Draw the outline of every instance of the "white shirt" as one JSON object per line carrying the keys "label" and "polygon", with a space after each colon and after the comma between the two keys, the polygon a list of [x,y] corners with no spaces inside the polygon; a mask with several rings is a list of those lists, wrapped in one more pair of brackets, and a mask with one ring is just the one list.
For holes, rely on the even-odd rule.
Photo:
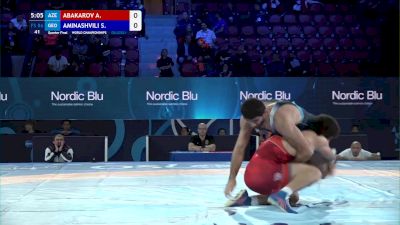
{"label": "white shirt", "polygon": [[351,148],[348,148],[339,153],[339,156],[343,157],[347,159],[356,159],[367,160],[370,156],[371,158],[372,153],[363,149],[361,149],[361,150],[357,157],[354,157],[352,153]]}
{"label": "white shirt", "polygon": [[212,46],[213,46],[213,43],[216,38],[216,36],[214,32],[212,30],[208,29],[205,31],[203,31],[202,29],[200,30],[196,33],[196,39],[201,38],[203,38],[206,43]]}
{"label": "white shirt", "polygon": [[48,65],[51,65],[53,70],[56,72],[60,72],[64,70],[67,66],[68,65],[68,61],[66,57],[65,56],[61,56],[60,60],[58,60],[57,61],[56,56],[51,56],[48,61]]}

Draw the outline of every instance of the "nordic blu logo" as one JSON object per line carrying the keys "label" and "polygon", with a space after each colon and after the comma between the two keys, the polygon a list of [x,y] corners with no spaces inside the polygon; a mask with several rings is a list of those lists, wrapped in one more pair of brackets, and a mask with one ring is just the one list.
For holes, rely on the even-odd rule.
{"label": "nordic blu logo", "polygon": [[170,91],[165,93],[161,93],[153,91],[146,91],[146,101],[150,101],[148,100],[155,101],[177,101],[181,100],[186,101],[194,101],[198,100],[198,93],[197,93],[190,91],[182,91],[181,93]]}
{"label": "nordic blu logo", "polygon": [[258,92],[240,91],[240,100],[246,100],[250,98],[255,98],[263,101],[266,100],[280,100],[278,101],[285,100],[291,100],[291,94],[290,92],[280,91],[278,90],[274,92],[268,92],[266,91]]}
{"label": "nordic blu logo", "polygon": [[378,92],[373,90],[369,90],[364,92],[356,91],[350,92],[332,91],[332,100],[339,100],[346,101],[351,100],[355,101],[372,100],[382,100],[383,98],[383,93]]}
{"label": "nordic blu logo", "polygon": [[8,100],[8,95],[9,94],[5,93],[0,92],[0,101],[4,102]]}
{"label": "nordic blu logo", "polygon": [[66,93],[58,91],[57,92],[51,91],[51,100],[54,101],[62,101],[60,102],[67,101],[87,101],[103,101],[104,99],[104,94],[96,91],[89,91],[85,93],[80,93],[82,92],[75,91],[71,93]]}

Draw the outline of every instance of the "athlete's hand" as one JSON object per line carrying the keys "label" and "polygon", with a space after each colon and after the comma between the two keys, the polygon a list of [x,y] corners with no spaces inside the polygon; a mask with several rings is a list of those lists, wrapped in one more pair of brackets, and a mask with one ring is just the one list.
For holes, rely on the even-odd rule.
{"label": "athlete's hand", "polygon": [[333,176],[335,172],[336,166],[336,161],[331,161],[333,162],[330,162],[326,165],[327,169],[326,169],[327,171],[325,175],[323,174],[324,175],[323,178],[326,178],[324,177],[331,175],[329,176]]}
{"label": "athlete's hand", "polygon": [[233,198],[233,196],[231,194],[236,185],[236,179],[229,179],[224,192],[226,197],[229,199]]}

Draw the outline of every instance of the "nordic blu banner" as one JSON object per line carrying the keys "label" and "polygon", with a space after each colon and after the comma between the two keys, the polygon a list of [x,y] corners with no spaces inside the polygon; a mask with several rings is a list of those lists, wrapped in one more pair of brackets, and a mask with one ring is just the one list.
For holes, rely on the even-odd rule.
{"label": "nordic blu banner", "polygon": [[389,78],[317,78],[308,77],[304,78],[192,78],[188,79],[176,78],[60,78],[0,78],[0,120],[46,119],[83,119],[90,120],[113,119],[236,119],[240,117],[240,104],[248,98],[257,98],[264,101],[273,100],[287,100],[294,101],[312,113],[327,113],[340,118],[375,118],[398,119],[399,115],[399,79],[395,77]]}

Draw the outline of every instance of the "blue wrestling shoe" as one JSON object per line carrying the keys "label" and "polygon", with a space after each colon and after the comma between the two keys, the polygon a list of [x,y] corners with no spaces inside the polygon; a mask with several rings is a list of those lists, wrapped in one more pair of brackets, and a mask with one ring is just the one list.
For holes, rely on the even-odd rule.
{"label": "blue wrestling shoe", "polygon": [[272,204],[276,206],[282,210],[286,212],[291,213],[297,214],[297,212],[291,208],[289,201],[289,197],[287,193],[283,191],[279,191],[279,192],[272,194],[268,197],[268,201]]}
{"label": "blue wrestling shoe", "polygon": [[229,207],[244,206],[250,206],[251,204],[251,199],[248,195],[248,194],[247,190],[243,189],[232,199],[228,200],[225,205],[225,207]]}

